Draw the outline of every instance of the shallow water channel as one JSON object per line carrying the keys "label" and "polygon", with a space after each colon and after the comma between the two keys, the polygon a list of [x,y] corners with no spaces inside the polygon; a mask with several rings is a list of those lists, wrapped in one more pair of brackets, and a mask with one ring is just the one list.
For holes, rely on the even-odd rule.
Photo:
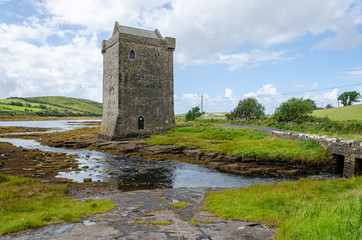
{"label": "shallow water channel", "polygon": [[[76,182],[83,182],[85,178],[90,178],[94,181],[109,182],[117,182],[120,188],[133,188],[137,189],[150,188],[160,188],[171,187],[175,188],[182,187],[225,187],[229,188],[238,187],[244,187],[259,183],[265,183],[285,180],[286,179],[274,178],[247,177],[240,175],[219,172],[208,166],[170,161],[159,161],[125,157],[102,152],[93,151],[84,149],[77,149],[77,150],[44,146],[33,140],[5,138],[0,138],[0,141],[8,142],[16,146],[31,149],[38,149],[42,151],[58,152],[69,154],[76,154],[79,165],[77,169],[70,169],[66,172],[60,172],[56,177],[70,179]],[[0,122],[0,126],[11,126],[42,127],[55,129],[58,131],[64,131],[86,126],[83,121],[77,121],[76,125],[74,120],[68,121],[63,120],[59,121],[35,121],[13,122]]]}

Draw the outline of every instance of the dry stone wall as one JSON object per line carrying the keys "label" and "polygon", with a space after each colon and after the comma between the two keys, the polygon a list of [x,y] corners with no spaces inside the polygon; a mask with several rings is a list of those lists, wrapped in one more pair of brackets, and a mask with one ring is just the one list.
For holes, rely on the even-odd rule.
{"label": "dry stone wall", "polygon": [[308,141],[312,140],[316,142],[326,150],[330,152],[332,156],[339,157],[343,163],[341,163],[343,171],[343,176],[350,177],[354,175],[361,174],[362,160],[362,143],[358,141],[350,140],[346,140],[339,138],[335,138],[327,136],[321,136],[314,134],[310,134],[298,132],[289,132],[273,131],[269,134],[274,137],[289,139],[300,141]]}

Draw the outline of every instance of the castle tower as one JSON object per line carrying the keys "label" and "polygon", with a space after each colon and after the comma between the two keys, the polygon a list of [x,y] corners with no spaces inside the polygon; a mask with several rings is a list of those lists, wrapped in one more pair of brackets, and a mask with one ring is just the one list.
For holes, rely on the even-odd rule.
{"label": "castle tower", "polygon": [[114,28],[112,37],[108,40],[102,41],[103,67],[103,109],[102,122],[99,137],[104,139],[113,140],[137,136],[147,135],[152,132],[164,130],[175,124],[174,115],[173,78],[173,53],[175,49],[175,39],[167,37],[163,38],[158,30],[151,31],[123,26],[116,22]]}

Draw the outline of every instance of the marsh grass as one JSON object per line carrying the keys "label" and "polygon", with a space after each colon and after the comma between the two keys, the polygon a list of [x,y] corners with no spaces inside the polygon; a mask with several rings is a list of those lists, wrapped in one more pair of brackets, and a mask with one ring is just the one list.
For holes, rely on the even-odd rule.
{"label": "marsh grass", "polygon": [[209,192],[204,201],[204,206],[222,218],[232,219],[245,221],[262,222],[267,225],[272,226],[277,226],[278,230],[276,234],[276,239],[361,239],[362,235],[362,176],[343,180],[320,180],[302,179],[297,182],[271,183],[273,184],[255,185],[249,187],[236,190],[225,190],[218,192]]}
{"label": "marsh grass", "polygon": [[0,235],[7,233],[14,232],[31,228],[35,228],[54,223],[76,221],[80,221],[79,217],[107,211],[111,209],[115,206],[115,202],[104,200],[90,200],[84,202],[67,197],[68,190],[65,185],[55,184],[44,184],[37,180],[33,179],[19,177],[7,176],[0,174]]}
{"label": "marsh grass", "polygon": [[185,209],[187,205],[191,205],[191,204],[184,202],[181,201],[179,202],[172,203],[168,204],[176,208]]}
{"label": "marsh grass", "polygon": [[165,221],[156,220],[152,221],[148,221],[148,224],[151,225],[171,225],[174,223],[171,221]]}
{"label": "marsh grass", "polygon": [[218,126],[207,124],[195,124],[188,126],[180,126],[171,128],[166,135],[156,135],[146,141],[149,145],[164,144],[164,145],[171,144],[182,147],[187,146],[192,146],[197,147],[205,151],[216,151],[228,155],[241,156],[244,158],[254,158],[280,160],[291,162],[299,162],[313,164],[318,164],[328,162],[327,152],[316,143],[312,141],[302,142],[289,140],[285,139],[271,138],[268,133],[254,130]]}

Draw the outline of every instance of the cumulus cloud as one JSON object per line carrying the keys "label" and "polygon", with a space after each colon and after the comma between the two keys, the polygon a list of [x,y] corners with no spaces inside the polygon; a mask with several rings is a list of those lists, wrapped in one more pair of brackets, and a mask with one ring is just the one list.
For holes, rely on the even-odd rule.
{"label": "cumulus cloud", "polygon": [[[241,97],[235,95],[233,90],[229,88],[225,88],[225,96],[219,96],[213,97],[207,94],[203,94],[203,110],[208,113],[217,112],[229,112],[236,107],[237,104]],[[201,107],[201,95],[191,93],[187,94],[183,94],[181,98],[175,97],[175,113],[179,114],[181,113],[185,113],[193,107],[197,106]]]}
{"label": "cumulus cloud", "polygon": [[225,97],[228,98],[233,98],[234,97],[234,93],[232,89],[228,88],[226,88],[225,91]]}
{"label": "cumulus cloud", "polygon": [[[229,71],[234,71],[244,67],[255,67],[268,63],[279,63],[292,60],[299,54],[281,47],[275,51],[274,47],[284,43],[289,43],[309,35],[320,36],[321,41],[314,45],[315,50],[325,49],[352,48],[361,44],[362,40],[357,26],[361,23],[362,8],[360,1],[350,0],[316,0],[312,2],[308,0],[289,1],[285,0],[264,1],[260,0],[249,1],[227,0],[222,1],[214,0],[154,0],[150,1],[136,0],[116,0],[112,1],[100,0],[90,0],[86,2],[70,0],[46,0],[42,1],[26,1],[25,4],[33,4],[37,11],[36,15],[32,16],[17,24],[1,23],[0,28],[0,72],[1,76],[0,81],[7,88],[0,88],[1,97],[40,95],[63,95],[88,98],[100,101],[102,93],[102,56],[100,52],[100,41],[111,36],[114,22],[119,20],[120,24],[152,30],[158,28],[164,36],[176,37],[177,41],[175,56],[176,67],[194,64],[224,64]],[[226,96],[209,98],[209,103],[218,98],[221,107]],[[179,98],[194,103],[192,95]],[[0,0],[0,4],[7,4],[5,0]]]}
{"label": "cumulus cloud", "polygon": [[275,88],[273,84],[266,84],[254,92],[250,92],[244,95],[244,98],[250,97],[254,97],[255,98],[261,103],[265,106],[267,115],[268,114],[272,114],[274,112],[275,108],[279,106],[282,102],[286,100],[282,96],[277,90],[276,87]]}
{"label": "cumulus cloud", "polygon": [[96,36],[73,38],[71,42],[60,46],[52,46],[48,44],[38,44],[32,40],[42,33],[46,36],[52,34],[42,28],[33,28],[29,27],[19,28],[27,32],[24,36],[20,34],[15,34],[18,26],[1,25],[0,30],[1,47],[0,48],[0,71],[1,77],[0,82],[2,86],[8,86],[0,89],[0,94],[5,97],[16,96],[59,95],[74,96],[100,101],[101,91],[101,76],[102,62],[100,62],[101,56],[97,46],[97,40]]}
{"label": "cumulus cloud", "polygon": [[122,24],[151,29],[159,28],[164,36],[177,37],[177,49],[175,58],[179,66],[190,64],[203,64],[218,61],[231,61],[231,66],[241,66],[247,63],[265,61],[275,59],[279,61],[285,56],[285,51],[263,51],[256,49],[256,53],[244,51],[229,54],[225,54],[244,44],[249,44],[264,48],[283,43],[287,43],[309,34],[316,35],[329,32],[330,35],[315,46],[316,49],[329,48],[350,48],[359,45],[362,40],[356,25],[360,22],[361,7],[352,0],[318,0],[311,2],[307,0],[291,1],[281,0],[269,1],[255,0],[251,2],[234,0],[226,0],[221,2],[216,0],[197,0],[193,1],[177,0],[160,0],[148,1],[136,0],[132,1],[122,0],[107,1],[101,0],[88,0],[86,8],[81,1],[63,0],[44,0],[42,7],[52,16],[52,20],[60,23],[75,24],[97,31],[111,31],[115,20]]}

